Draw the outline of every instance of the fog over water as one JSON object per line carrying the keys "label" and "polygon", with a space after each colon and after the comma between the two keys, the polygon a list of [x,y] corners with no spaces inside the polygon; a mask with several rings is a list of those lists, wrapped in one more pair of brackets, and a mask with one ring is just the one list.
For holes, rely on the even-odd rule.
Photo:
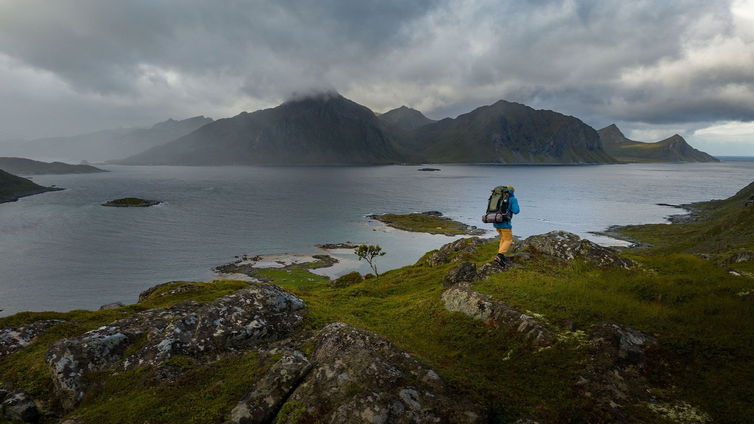
{"label": "fog over water", "polygon": [[[174,280],[205,280],[213,278],[211,267],[233,261],[236,255],[274,253],[323,253],[314,247],[318,243],[350,241],[380,244],[388,254],[378,260],[381,271],[415,262],[424,253],[453,239],[449,237],[402,232],[366,218],[371,213],[400,213],[436,210],[465,223],[482,226],[480,218],[491,188],[498,184],[514,184],[522,211],[514,220],[514,234],[523,237],[561,228],[609,245],[615,241],[589,234],[615,224],[655,223],[680,210],[655,203],[675,204],[728,197],[754,179],[754,162],[740,161],[697,164],[644,164],[580,166],[440,166],[441,172],[418,172],[416,166],[349,167],[145,167],[105,166],[111,173],[37,176],[32,179],[39,184],[66,187],[64,191],[45,193],[0,206],[0,316],[26,310],[68,310],[76,308],[94,308],[113,301],[134,302],[140,291],[158,283]],[[127,195],[165,201],[162,205],[149,208],[105,208],[100,203]],[[368,267],[348,255],[338,255],[345,263],[340,272],[356,267],[364,273]]]}

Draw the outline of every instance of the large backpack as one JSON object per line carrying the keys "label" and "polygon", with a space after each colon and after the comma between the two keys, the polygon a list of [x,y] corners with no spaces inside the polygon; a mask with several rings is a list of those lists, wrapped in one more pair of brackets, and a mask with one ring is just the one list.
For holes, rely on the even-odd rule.
{"label": "large backpack", "polygon": [[503,223],[511,220],[508,213],[509,197],[505,194],[509,192],[508,186],[498,186],[493,189],[488,201],[487,210],[481,220],[485,223]]}

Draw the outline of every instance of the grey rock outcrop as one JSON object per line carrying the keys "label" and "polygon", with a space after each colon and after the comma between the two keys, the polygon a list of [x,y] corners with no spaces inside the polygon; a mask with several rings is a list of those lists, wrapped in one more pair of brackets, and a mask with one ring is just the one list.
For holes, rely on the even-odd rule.
{"label": "grey rock outcrop", "polygon": [[600,246],[586,239],[581,239],[578,235],[563,231],[553,231],[545,234],[531,236],[524,240],[519,248],[534,253],[544,254],[565,261],[571,261],[578,259],[600,266],[607,267],[612,266],[627,269],[634,267],[636,264],[630,260],[619,256],[611,249]]}
{"label": "grey rock outcrop", "polygon": [[99,307],[99,310],[103,310],[116,309],[125,306],[122,302],[115,302],[111,303],[105,304]]}
{"label": "grey rock outcrop", "polygon": [[754,251],[742,251],[732,255],[723,262],[729,264],[735,264],[754,260]]}
{"label": "grey rock outcrop", "polygon": [[444,245],[436,251],[430,253],[422,259],[428,266],[433,267],[453,262],[460,262],[467,259],[473,253],[477,251],[477,247],[485,242],[477,237],[472,237],[470,238],[463,238]]}
{"label": "grey rock outcrop", "polygon": [[594,327],[586,346],[587,353],[584,371],[579,377],[576,386],[577,390],[595,402],[595,406],[602,414],[611,418],[611,422],[633,422],[626,411],[627,406],[650,400],[650,385],[645,376],[645,368],[658,344],[656,339],[639,331],[613,323],[605,323]]}
{"label": "grey rock outcrop", "polygon": [[481,407],[453,393],[434,371],[422,365],[410,355],[400,350],[387,340],[370,332],[356,329],[343,323],[332,323],[321,330],[317,337],[312,359],[316,365],[290,396],[288,402],[296,407],[296,413],[278,417],[278,423],[304,422],[363,423],[476,423],[484,421],[485,414]]}
{"label": "grey rock outcrop", "polygon": [[557,339],[556,334],[530,315],[525,314],[502,302],[491,297],[472,290],[468,285],[462,283],[451,287],[441,295],[446,309],[450,311],[463,313],[475,319],[481,320],[491,326],[505,329],[519,336],[530,345],[537,347],[544,347],[554,344]]}
{"label": "grey rock outcrop", "polygon": [[45,332],[51,327],[64,321],[58,320],[40,320],[26,325],[7,328],[0,330],[0,357],[6,356],[19,350],[32,343],[37,337]]}
{"label": "grey rock outcrop", "polygon": [[[46,359],[51,371],[57,395],[66,409],[71,409],[82,399],[88,389],[84,377],[87,372],[115,368],[128,369],[151,365],[159,366],[176,354],[186,355],[201,360],[212,360],[220,354],[253,346],[258,343],[275,340],[288,336],[303,319],[304,302],[273,284],[256,284],[218,299],[206,305],[195,302],[184,302],[169,308],[151,309],[88,332],[78,337],[57,341],[48,351]],[[125,357],[126,350],[139,341],[135,354]]]}
{"label": "grey rock outcrop", "polygon": [[3,416],[10,420],[25,422],[36,422],[40,415],[39,411],[33,399],[25,392],[21,390],[16,390],[16,391],[6,394],[0,405],[0,409]]}
{"label": "grey rock outcrop", "polygon": [[283,403],[311,369],[313,364],[300,352],[295,351],[285,355],[278,361],[255,383],[253,388],[231,412],[231,422],[242,424],[258,424],[272,422]]}
{"label": "grey rock outcrop", "polygon": [[450,287],[456,284],[465,282],[469,283],[478,279],[476,264],[469,262],[464,262],[452,269],[446,274],[443,280],[443,287]]}

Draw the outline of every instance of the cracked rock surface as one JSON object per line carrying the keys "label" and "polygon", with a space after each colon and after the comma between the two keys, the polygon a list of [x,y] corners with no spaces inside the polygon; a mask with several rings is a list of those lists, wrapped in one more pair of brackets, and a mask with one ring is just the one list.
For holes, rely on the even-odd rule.
{"label": "cracked rock surface", "polygon": [[42,334],[51,327],[64,321],[58,320],[40,320],[23,326],[0,329],[0,357],[13,353],[32,343],[38,336]]}
{"label": "cracked rock surface", "polygon": [[351,327],[343,323],[332,323],[323,328],[317,336],[312,358],[315,365],[302,382],[289,397],[288,403],[293,406],[287,415],[278,417],[278,423],[308,422],[353,423],[473,423],[484,422],[485,414],[483,408],[454,393],[435,372],[395,346],[389,341],[373,333]]}
{"label": "cracked rock surface", "polygon": [[[289,335],[303,319],[304,302],[273,284],[257,284],[240,290],[207,304],[190,301],[180,303],[169,308],[151,309],[88,332],[78,337],[60,340],[54,344],[47,353],[46,360],[51,371],[56,393],[66,411],[74,408],[87,392],[84,375],[88,372],[113,368],[128,369],[150,365],[159,366],[177,354],[186,355],[202,360],[212,360],[222,353],[250,347],[260,342],[276,340]],[[126,358],[125,353],[132,345],[136,351]]]}
{"label": "cracked rock surface", "polygon": [[555,343],[557,339],[557,335],[533,317],[523,313],[489,295],[482,294],[472,290],[468,284],[462,283],[449,288],[441,295],[446,309],[450,311],[463,313],[475,319],[484,321],[487,325],[505,329],[519,336],[532,346],[539,347],[549,346]]}
{"label": "cracked rock surface", "polygon": [[582,239],[575,234],[563,231],[553,231],[545,234],[531,236],[525,239],[519,247],[519,249],[550,256],[561,260],[568,261],[579,259],[600,266],[607,267],[612,266],[627,269],[635,267],[636,263],[628,259],[618,256],[614,250],[596,244],[586,239]]}

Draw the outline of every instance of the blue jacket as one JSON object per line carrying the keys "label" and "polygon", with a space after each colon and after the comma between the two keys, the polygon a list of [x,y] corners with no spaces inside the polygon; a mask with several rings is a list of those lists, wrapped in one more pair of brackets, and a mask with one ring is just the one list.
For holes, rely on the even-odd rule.
{"label": "blue jacket", "polygon": [[[520,208],[517,200],[515,196],[511,195],[509,198],[508,209],[507,211],[512,221],[512,215],[520,213]],[[493,224],[496,229],[512,229],[511,221],[500,223],[495,223]]]}

